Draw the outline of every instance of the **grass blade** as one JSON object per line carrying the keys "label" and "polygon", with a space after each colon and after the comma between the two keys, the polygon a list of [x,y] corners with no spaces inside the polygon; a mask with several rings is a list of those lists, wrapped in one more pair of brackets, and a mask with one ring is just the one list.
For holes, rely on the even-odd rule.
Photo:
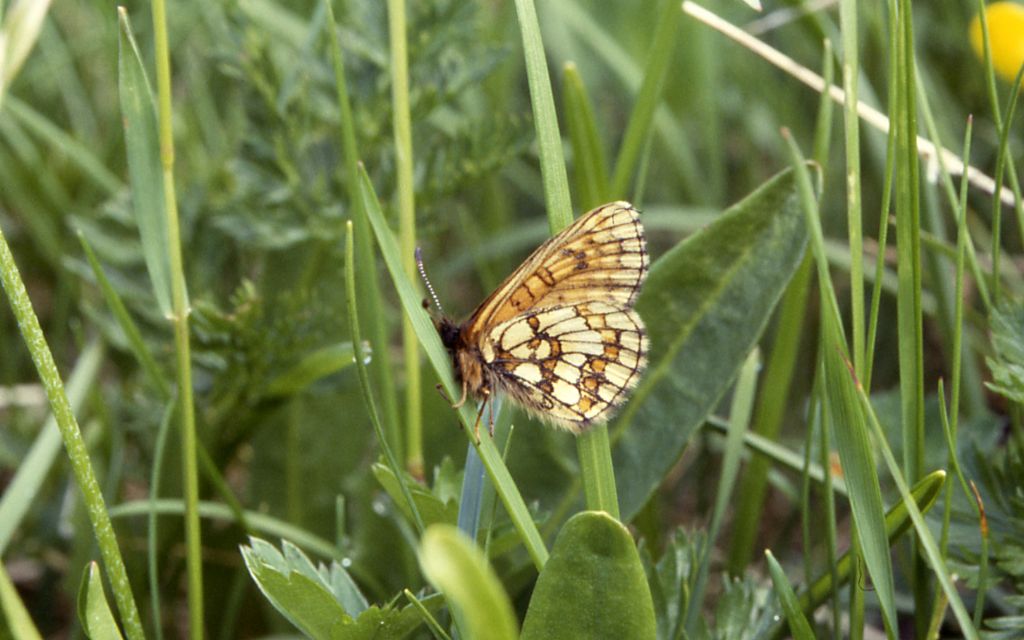
{"label": "grass blade", "polygon": [[641,87],[627,126],[622,145],[617,158],[611,184],[612,198],[627,197],[635,198],[637,194],[627,195],[630,181],[634,174],[644,146],[651,133],[651,127],[655,111],[661,97],[662,90],[674,47],[676,35],[681,18],[677,0],[662,0],[662,11],[659,17],[657,29],[654,36]]}
{"label": "grass blade", "polygon": [[[412,284],[402,270],[397,243],[384,219],[371,182],[364,169],[361,175],[363,205],[369,218],[393,283],[399,295],[404,310],[420,342],[449,397],[459,397],[462,387],[456,384],[448,355]],[[542,568],[548,558],[548,552],[527,508],[491,437],[482,437],[477,443],[474,436],[476,419],[475,410],[466,403],[457,411],[466,435],[477,449],[495,488],[537,568]]]}
{"label": "grass blade", "polygon": [[808,173],[799,150],[788,133],[784,131],[796,171],[811,239],[810,243],[817,264],[819,287],[822,293],[822,335],[819,355],[823,369],[823,396],[832,424],[849,494],[851,509],[859,537],[864,561],[875,587],[887,629],[894,630],[896,625],[895,589],[892,568],[885,532],[881,492],[865,422],[846,369],[848,360],[838,304],[829,274],[815,198]]}
{"label": "grass blade", "polygon": [[75,479],[82,493],[97,543],[114,592],[114,596],[128,637],[132,640],[142,640],[144,636],[138,609],[133,596],[124,563],[97,478],[91,464],[86,446],[58,370],[2,230],[0,230],[0,278],[22,335],[44,387],[65,446]]}
{"label": "grass blade", "polygon": [[572,209],[562,144],[540,28],[533,0],[514,0],[521,33],[537,139],[550,230],[553,235],[572,223]]}
{"label": "grass blade", "polygon": [[345,258],[345,272],[346,302],[348,310],[348,319],[358,377],[363,397],[382,450],[399,487],[418,532],[422,534],[425,528],[423,520],[410,492],[397,458],[389,445],[373,396],[362,345],[355,278],[355,255],[353,233],[353,222],[349,221],[346,227]]}

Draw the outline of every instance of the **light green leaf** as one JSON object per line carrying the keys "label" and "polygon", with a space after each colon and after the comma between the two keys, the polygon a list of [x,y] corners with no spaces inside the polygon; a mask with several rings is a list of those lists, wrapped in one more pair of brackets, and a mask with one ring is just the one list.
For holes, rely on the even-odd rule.
{"label": "light green leaf", "polygon": [[38,37],[50,5],[50,0],[16,0],[3,17],[2,26],[0,26],[0,103],[3,103],[3,95],[27,58]]}
{"label": "light green leaf", "polygon": [[78,614],[85,634],[92,640],[120,640],[122,636],[107,601],[98,564],[93,561],[88,566],[78,593]]}
{"label": "light green leaf", "polygon": [[275,608],[298,629],[313,638],[346,638],[345,628],[354,625],[354,620],[335,597],[323,579],[315,573],[311,576],[305,562],[297,562],[294,556],[288,560],[270,544],[257,538],[250,538],[250,546],[243,546],[241,550],[247,567],[256,584]]}
{"label": "light green leaf", "polygon": [[428,527],[422,539],[419,551],[419,561],[424,574],[445,596],[457,620],[464,637],[479,640],[514,640],[517,636],[515,618],[510,601],[495,573],[481,552],[466,536],[453,526],[439,524]]}
{"label": "light green leaf", "polygon": [[566,523],[555,542],[550,559],[539,576],[524,623],[522,639],[584,639],[655,638],[656,628],[652,597],[636,547],[627,529],[620,523],[604,512],[587,511],[577,514]]}
{"label": "light green leaf", "polygon": [[135,219],[139,229],[143,252],[157,302],[162,313],[166,316],[171,314],[171,285],[165,210],[163,172],[161,164],[156,111],[149,82],[125,11],[119,11],[119,93]]}

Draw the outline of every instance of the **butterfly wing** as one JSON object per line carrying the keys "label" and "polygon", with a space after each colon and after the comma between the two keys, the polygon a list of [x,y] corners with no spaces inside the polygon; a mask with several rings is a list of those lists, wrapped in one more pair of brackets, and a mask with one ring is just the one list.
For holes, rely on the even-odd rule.
{"label": "butterfly wing", "polygon": [[488,327],[493,327],[531,309],[563,305],[595,299],[600,299],[625,308],[631,307],[648,270],[648,258],[638,211],[628,203],[619,201],[601,206],[583,215],[567,228],[544,243],[476,309],[464,326],[470,338],[477,337]]}
{"label": "butterfly wing", "polygon": [[499,388],[532,412],[575,433],[607,420],[613,409],[625,399],[627,390],[636,384],[646,364],[647,340],[641,319],[634,310],[602,301],[590,301],[528,311],[495,327],[482,342],[481,354],[492,385]]}
{"label": "butterfly wing", "polygon": [[614,202],[594,209],[539,247],[496,291],[483,302],[463,326],[464,340],[478,348],[489,386],[498,387],[535,414],[577,433],[590,425],[603,422],[624,399],[626,390],[635,385],[646,363],[647,342],[642,321],[632,306],[649,267],[639,212],[626,202]]}

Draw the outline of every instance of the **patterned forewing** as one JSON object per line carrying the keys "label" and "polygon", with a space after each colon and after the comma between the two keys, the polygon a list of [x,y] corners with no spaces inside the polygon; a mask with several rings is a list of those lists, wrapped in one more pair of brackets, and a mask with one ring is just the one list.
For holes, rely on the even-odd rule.
{"label": "patterned forewing", "polygon": [[616,304],[593,300],[584,302],[531,310],[494,327],[483,340],[481,354],[494,382],[528,409],[546,419],[577,433],[592,425],[606,421],[614,408],[625,399],[625,391],[636,384],[646,364],[647,341],[642,321],[633,309]]}
{"label": "patterned forewing", "polygon": [[483,338],[489,328],[507,321],[531,309],[561,306],[598,299],[626,308],[631,306],[647,273],[648,258],[638,212],[626,202],[614,202],[597,208],[580,217],[574,223],[539,247],[508,279],[477,308],[465,326],[471,341],[475,342]]}

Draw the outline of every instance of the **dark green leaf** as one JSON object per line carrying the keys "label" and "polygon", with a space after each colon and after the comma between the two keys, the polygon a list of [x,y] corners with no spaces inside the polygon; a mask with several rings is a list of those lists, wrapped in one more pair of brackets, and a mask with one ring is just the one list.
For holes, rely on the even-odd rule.
{"label": "dark green leaf", "polygon": [[589,511],[577,514],[566,523],[555,542],[550,558],[539,576],[524,623],[522,638],[526,640],[538,638],[551,639],[579,638],[584,639],[655,638],[656,628],[651,593],[633,540],[624,526],[606,513]]}
{"label": "dark green leaf", "polygon": [[758,339],[774,307],[803,256],[806,233],[791,171],[778,175],[728,211],[708,227],[677,246],[655,263],[636,305],[647,326],[651,342],[651,363],[631,402],[620,417],[612,433],[622,516],[627,521],[638,511],[680,455],[690,437],[729,386],[745,358]]}

